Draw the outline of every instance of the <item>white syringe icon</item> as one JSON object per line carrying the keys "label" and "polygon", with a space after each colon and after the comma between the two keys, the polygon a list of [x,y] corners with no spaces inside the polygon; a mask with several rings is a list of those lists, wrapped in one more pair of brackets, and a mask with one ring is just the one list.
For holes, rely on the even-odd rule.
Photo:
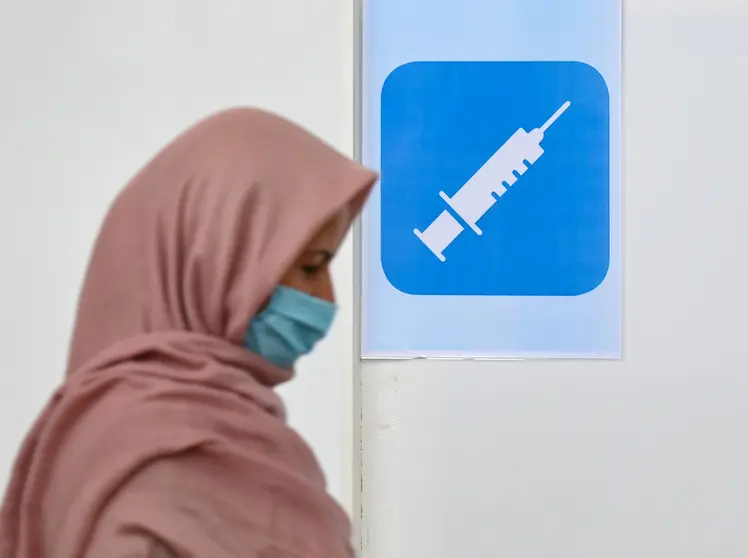
{"label": "white syringe icon", "polygon": [[[478,235],[483,235],[476,223],[512,185],[537,161],[544,152],[540,144],[548,128],[570,107],[571,103],[567,101],[548,119],[542,127],[534,129],[528,133],[522,128],[518,129],[451,198],[442,191],[438,194],[460,218]],[[415,235],[443,262],[447,260],[442,252],[455,240],[464,229],[461,223],[453,217],[449,210],[445,209],[424,231],[414,230]]]}

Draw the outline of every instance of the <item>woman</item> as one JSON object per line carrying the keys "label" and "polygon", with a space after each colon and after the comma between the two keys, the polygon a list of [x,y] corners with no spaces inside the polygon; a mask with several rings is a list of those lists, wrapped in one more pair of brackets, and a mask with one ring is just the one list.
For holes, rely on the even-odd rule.
{"label": "woman", "polygon": [[375,180],[375,175],[289,122],[258,110],[236,109],[210,117],[180,136],[141,171],[114,202],[97,240],[79,304],[66,379],[32,429],[19,455],[0,517],[0,558],[145,557],[149,556],[331,558],[351,556],[349,525],[343,513],[326,494],[322,473],[310,449],[284,422],[283,406],[272,388],[292,378],[293,363],[327,333],[334,313],[334,298],[328,265]]}

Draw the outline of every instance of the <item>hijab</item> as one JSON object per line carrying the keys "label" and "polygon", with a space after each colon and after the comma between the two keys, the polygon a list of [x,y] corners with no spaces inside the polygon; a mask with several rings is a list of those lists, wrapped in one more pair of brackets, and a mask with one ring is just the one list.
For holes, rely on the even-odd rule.
{"label": "hijab", "polygon": [[233,109],[210,116],[182,134],[141,170],[114,201],[96,241],[81,294],[65,380],[35,423],[21,448],[0,513],[0,557],[30,558],[146,555],[145,546],[154,538],[184,556],[221,558],[234,556],[332,558],[351,556],[349,520],[326,493],[324,477],[310,448],[286,425],[283,405],[272,388],[292,378],[292,371],[278,368],[241,346],[249,323],[303,247],[324,224],[347,205],[356,216],[377,176],[289,121],[258,109]]}

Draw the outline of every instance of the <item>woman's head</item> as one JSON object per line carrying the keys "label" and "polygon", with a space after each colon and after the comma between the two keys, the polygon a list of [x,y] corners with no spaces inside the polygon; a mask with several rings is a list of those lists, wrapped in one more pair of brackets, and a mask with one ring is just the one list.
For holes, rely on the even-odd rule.
{"label": "woman's head", "polygon": [[243,344],[250,320],[267,307],[279,285],[330,303],[335,299],[328,266],[376,178],[374,173],[356,164],[299,127],[275,115],[253,109],[235,109],[212,116],[185,132],[151,161],[122,192],[108,214],[95,247],[80,302],[76,329],[71,348],[70,373],[107,347],[133,337],[167,331],[185,331],[223,338],[234,344]]}
{"label": "woman's head", "polygon": [[334,303],[335,295],[330,269],[330,264],[335,256],[348,230],[353,217],[351,207],[347,205],[342,208],[319,229],[299,253],[292,264],[286,271],[280,281],[281,285],[299,290],[315,297]]}
{"label": "woman's head", "polygon": [[281,368],[290,369],[300,357],[310,353],[317,342],[327,335],[334,319],[336,309],[334,291],[330,270],[330,264],[348,228],[350,221],[350,206],[346,205],[323,225],[311,238],[288,268],[275,289],[249,323],[244,340],[245,347]]}

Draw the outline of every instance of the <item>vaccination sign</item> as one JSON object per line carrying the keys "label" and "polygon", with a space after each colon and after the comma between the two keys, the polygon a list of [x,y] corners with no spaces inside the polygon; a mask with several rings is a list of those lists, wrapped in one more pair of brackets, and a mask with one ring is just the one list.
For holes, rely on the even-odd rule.
{"label": "vaccination sign", "polygon": [[363,3],[362,154],[364,163],[381,171],[380,182],[363,214],[362,354],[363,358],[619,358],[621,354],[621,5],[620,0],[507,0],[501,1],[381,0]]}

